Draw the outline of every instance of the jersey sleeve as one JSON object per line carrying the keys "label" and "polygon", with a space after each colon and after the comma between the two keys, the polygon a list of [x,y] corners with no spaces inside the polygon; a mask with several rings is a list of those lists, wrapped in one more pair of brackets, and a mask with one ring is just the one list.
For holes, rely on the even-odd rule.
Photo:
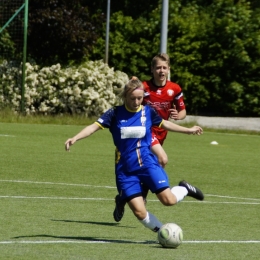
{"label": "jersey sleeve", "polygon": [[152,124],[153,126],[157,126],[160,127],[162,122],[163,122],[163,120],[158,114],[154,108],[150,107],[151,112],[151,116]]}
{"label": "jersey sleeve", "polygon": [[186,107],[184,101],[183,93],[181,89],[180,88],[180,92],[174,97],[174,105],[175,105],[177,110],[180,111],[185,109]]}
{"label": "jersey sleeve", "polygon": [[115,108],[111,108],[108,110],[101,116],[99,118],[95,123],[99,125],[102,128],[110,128],[111,124],[112,120],[113,121],[115,114]]}

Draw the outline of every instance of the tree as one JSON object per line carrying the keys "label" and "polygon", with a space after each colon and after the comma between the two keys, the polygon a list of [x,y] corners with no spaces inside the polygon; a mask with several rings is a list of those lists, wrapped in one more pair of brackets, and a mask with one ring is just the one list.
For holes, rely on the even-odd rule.
{"label": "tree", "polygon": [[[122,0],[118,1],[112,0],[110,2],[110,8],[111,14],[115,13],[120,12],[125,16],[129,16],[133,18],[135,20],[141,17],[145,17],[146,16],[155,9],[161,4],[161,1],[155,0],[140,0],[136,1],[130,0]],[[106,13],[107,9],[107,0],[92,1],[86,0],[85,0],[86,4],[93,13],[97,10],[102,10],[102,12]]]}
{"label": "tree", "polygon": [[66,0],[31,0],[29,8],[28,48],[28,54],[31,58],[35,59],[37,63],[44,64],[48,64],[61,63],[65,64],[71,61],[75,61],[79,62],[83,59],[87,57],[92,50],[93,46],[100,33],[105,17],[100,11],[94,14],[89,13],[88,7],[82,4],[85,1],[77,0],[72,1]]}
{"label": "tree", "polygon": [[[244,0],[237,1],[229,0],[213,0],[209,1],[203,0],[176,0],[169,3],[168,52],[171,58],[171,79],[181,85],[184,91],[188,113],[193,114],[236,116],[234,115],[253,116],[260,115],[259,97],[260,75],[259,61],[260,55],[259,34],[260,28],[259,9],[252,10],[250,3]],[[161,7],[160,2],[157,8],[145,16],[141,16],[136,19],[130,16],[125,16],[123,12],[117,12],[112,14],[111,18],[109,54],[109,65],[125,72],[130,76],[135,75],[146,80],[150,74],[150,59],[159,51],[160,41]],[[92,57],[98,57],[99,53],[104,53],[104,35],[97,41]]]}
{"label": "tree", "polygon": [[187,109],[190,114],[229,116],[260,116],[259,102],[260,98],[260,69],[259,65],[260,49],[259,33],[260,29],[259,10],[252,10],[249,2],[242,0],[236,3],[231,0],[212,0],[211,4],[197,5],[197,1],[189,2],[185,7],[182,3],[175,1],[170,4],[169,32],[168,47],[170,56],[174,61],[171,66],[172,70],[172,78],[176,81],[183,87],[187,104]]}
{"label": "tree", "polygon": [[[8,24],[8,26],[1,32],[0,37],[0,57],[3,59],[17,60],[21,61],[22,56],[23,44],[23,18],[24,16],[22,10],[13,18],[12,22]],[[0,22],[3,27],[20,7],[20,3],[16,1],[10,1],[4,0],[0,2]]]}

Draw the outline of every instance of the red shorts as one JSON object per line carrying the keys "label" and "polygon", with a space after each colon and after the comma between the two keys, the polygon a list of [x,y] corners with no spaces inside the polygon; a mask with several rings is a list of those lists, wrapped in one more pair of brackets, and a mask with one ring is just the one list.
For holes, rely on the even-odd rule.
{"label": "red shorts", "polygon": [[157,144],[160,144],[162,146],[165,139],[166,138],[160,139],[159,140],[155,133],[152,132],[152,136],[151,147]]}

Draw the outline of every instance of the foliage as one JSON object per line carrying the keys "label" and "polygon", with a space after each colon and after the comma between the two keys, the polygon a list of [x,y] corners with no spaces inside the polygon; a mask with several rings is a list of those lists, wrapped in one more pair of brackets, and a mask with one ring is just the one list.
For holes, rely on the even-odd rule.
{"label": "foliage", "polygon": [[[161,4],[161,1],[155,0],[140,0],[136,1],[126,0],[115,1],[111,0],[110,3],[110,12],[113,16],[113,14],[118,12],[122,12],[124,16],[129,16],[133,18],[135,20],[142,16],[144,17],[154,10],[157,6]],[[91,1],[85,0],[86,4],[93,13],[97,10],[103,10],[101,11],[105,13],[107,12],[108,2],[107,0]]]}
{"label": "foliage", "polygon": [[[82,64],[78,67],[74,67],[62,68],[60,64],[53,65],[50,67],[40,67],[36,65],[26,64],[26,71],[25,102],[25,106],[26,114],[33,114],[37,113],[48,114],[61,114],[65,113],[78,114],[84,114],[89,117],[98,115],[119,102],[116,96],[117,92],[124,86],[128,79],[126,74],[119,71],[115,71],[106,64],[101,61],[90,61]],[[17,81],[22,70],[5,61],[0,66],[0,107],[9,106],[13,108],[13,110],[18,112],[20,110],[21,94],[21,82]]]}
{"label": "foliage", "polygon": [[[23,11],[20,11],[13,19],[11,23],[9,23],[7,27],[0,33],[0,61],[6,58],[12,60],[21,60],[22,56],[23,42]],[[18,0],[14,1],[2,0],[0,3],[0,28],[3,27],[20,7],[24,1]]]}
{"label": "foliage", "polygon": [[[260,50],[260,28],[259,9],[253,10],[248,1],[216,0],[208,1],[198,0],[191,1],[177,0],[169,3],[168,40],[168,52],[171,58],[171,79],[180,84],[184,91],[188,113],[204,115],[247,116],[260,116],[260,93],[259,89],[260,83],[260,70],[259,66]],[[135,19],[120,12],[113,13],[111,17],[110,45],[109,64],[125,72],[129,75],[137,75],[144,80],[148,78],[151,58],[157,53],[160,44],[161,6],[160,5],[148,14]],[[104,35],[98,40],[94,50],[94,58],[104,50]]]}
{"label": "foliage", "polygon": [[[109,63],[112,67],[112,63],[118,69],[127,73],[129,76],[136,75],[140,78],[145,79],[149,78],[150,72],[151,55],[158,53],[158,46],[160,43],[160,24],[158,21],[160,14],[158,8],[150,14],[148,21],[146,17],[140,17],[135,20],[129,16],[124,16],[122,12],[113,13],[110,20],[110,35],[109,50],[110,48],[109,57]],[[105,43],[104,36],[98,39],[97,44],[94,48],[94,59],[98,57],[98,54],[104,50]]]}
{"label": "foliage", "polygon": [[66,64],[70,61],[76,61],[79,63],[87,57],[92,50],[92,48],[99,34],[100,29],[104,20],[104,16],[100,11],[93,14],[90,13],[87,6],[82,4],[81,0],[72,1],[64,0],[31,0],[29,8],[28,48],[30,56],[39,64],[52,65],[56,63]]}
{"label": "foliage", "polygon": [[190,113],[225,115],[241,115],[245,116],[260,115],[259,100],[259,71],[260,46],[259,35],[260,23],[259,16],[253,15],[249,5],[246,1],[241,1],[235,6],[232,1],[226,1],[212,1],[212,4],[204,8],[192,2],[184,8],[180,7],[178,11],[179,15],[173,15],[170,19],[170,24],[175,26],[170,28],[170,32],[174,28],[172,35],[178,36],[175,41],[170,35],[169,40],[169,49],[175,52],[169,52],[171,56],[176,61],[173,65],[173,76],[183,87]]}
{"label": "foliage", "polygon": [[0,60],[3,59],[3,56],[8,57],[14,57],[15,55],[15,45],[11,38],[10,33],[9,35],[8,31],[4,30],[0,35],[0,54],[1,52]]}
{"label": "foliage", "polygon": [[[176,0],[169,3],[168,40],[168,52],[171,58],[171,80],[180,84],[184,91],[185,101],[189,114],[232,116],[260,116],[260,32],[260,8],[259,1],[233,0]],[[29,58],[41,65],[51,65],[59,63],[63,65],[78,64],[85,60],[99,60],[104,58],[106,33],[106,24],[105,17],[107,9],[107,0],[96,1],[78,0],[74,1],[62,0],[30,0],[30,7],[28,51]],[[150,79],[150,62],[153,56],[160,51],[161,15],[162,0],[158,1],[152,0],[135,2],[127,0],[111,1],[111,9],[109,43],[109,65],[125,73],[129,76],[136,75],[143,80]]]}

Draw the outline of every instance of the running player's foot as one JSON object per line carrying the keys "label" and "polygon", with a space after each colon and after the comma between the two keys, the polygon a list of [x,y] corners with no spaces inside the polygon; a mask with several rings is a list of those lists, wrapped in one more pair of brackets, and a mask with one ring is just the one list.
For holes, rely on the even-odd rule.
{"label": "running player's foot", "polygon": [[118,222],[123,218],[124,212],[125,209],[124,209],[126,202],[121,200],[120,196],[118,195],[116,195],[115,200],[116,205],[113,213],[114,219],[117,223]]}
{"label": "running player's foot", "polygon": [[187,197],[188,196],[190,196],[198,200],[203,200],[204,198],[204,196],[201,190],[191,185],[185,181],[184,180],[179,183],[179,186],[181,186],[185,187],[188,191]]}

